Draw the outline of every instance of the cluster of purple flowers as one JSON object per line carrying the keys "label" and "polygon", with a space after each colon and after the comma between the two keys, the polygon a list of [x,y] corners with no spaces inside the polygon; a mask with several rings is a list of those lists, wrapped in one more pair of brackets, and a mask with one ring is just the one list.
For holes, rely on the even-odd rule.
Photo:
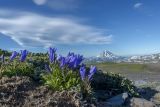
{"label": "cluster of purple flowers", "polygon": [[94,75],[97,70],[95,66],[91,66],[88,74],[86,74],[86,69],[84,65],[80,67],[80,71],[81,79],[84,80],[86,78],[88,78],[88,80],[91,80],[92,76]]}
{"label": "cluster of purple flowers", "polygon": [[[57,49],[55,48],[51,48],[50,46],[49,50],[48,55],[49,53],[49,59],[50,63],[54,63],[58,62],[60,64],[60,68],[63,69],[65,67],[67,67],[71,69],[75,69],[80,67],[80,70],[79,70],[81,78],[83,81],[87,76],[90,81],[92,77],[96,71],[96,67],[95,66],[91,66],[90,69],[89,73],[86,74],[86,68],[84,64],[81,65],[81,64],[83,60],[84,59],[82,55],[76,54],[69,52],[67,56],[65,57],[64,57],[60,55],[59,55],[57,59],[56,57],[56,51]],[[26,50],[21,50],[21,54],[20,59],[21,62],[24,62],[28,54],[28,51]],[[15,51],[13,51],[10,57],[10,61],[13,61],[18,55],[19,54]],[[45,65],[45,69],[49,72],[51,72],[51,70],[49,66],[50,65]],[[0,55],[2,56],[0,58],[3,63],[5,60],[4,55]]]}
{"label": "cluster of purple flowers", "polygon": [[58,60],[60,63],[60,67],[65,67],[66,66],[72,69],[76,68],[80,65],[83,60],[83,56],[78,54],[77,55],[73,53],[68,52],[70,53],[66,56],[68,57],[64,57],[60,55],[58,58]]}
{"label": "cluster of purple flowers", "polygon": [[[21,54],[20,59],[21,62],[24,62],[28,54],[28,51],[26,50],[21,50]],[[10,61],[12,61],[17,57],[18,53],[15,51],[13,51],[10,57]],[[3,63],[5,60],[4,54],[3,56],[2,54],[0,58]]]}
{"label": "cluster of purple flowers", "polygon": [[51,63],[56,62],[56,60],[61,64],[60,65],[61,69],[62,68],[66,66],[73,69],[73,68],[77,68],[81,63],[83,59],[83,56],[79,55],[80,54],[77,55],[73,53],[68,52],[70,53],[66,56],[68,57],[64,57],[60,55],[59,55],[57,59],[56,58],[56,49],[54,48],[49,48],[49,60]]}
{"label": "cluster of purple flowers", "polygon": [[[90,81],[92,77],[96,71],[96,67],[95,66],[91,66],[90,69],[89,74],[88,72],[88,76],[87,76],[86,75],[86,69],[84,64],[80,65],[82,63],[83,59],[84,59],[82,55],[76,54],[69,52],[67,56],[68,57],[64,57],[60,55],[58,56],[57,60],[60,64],[60,68],[69,67],[67,68],[74,69],[80,67],[79,73],[80,71],[81,79],[83,80],[87,77],[88,77],[88,78]],[[49,59],[51,63],[55,62],[56,58],[55,55],[56,57],[56,49],[54,48],[50,48],[49,51]],[[51,71],[50,67],[47,65],[45,65],[46,70],[49,72]]]}

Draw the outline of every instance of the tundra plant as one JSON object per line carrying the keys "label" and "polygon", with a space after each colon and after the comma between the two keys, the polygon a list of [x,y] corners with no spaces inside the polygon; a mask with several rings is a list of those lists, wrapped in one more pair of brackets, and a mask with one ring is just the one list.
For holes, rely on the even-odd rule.
{"label": "tundra plant", "polygon": [[[64,57],[60,55],[57,57],[56,53],[56,49],[54,48],[50,48],[49,51],[49,61],[50,61],[49,65],[45,65],[46,72],[42,77],[44,81],[44,83],[50,87],[55,90],[61,90],[59,91],[66,90],[74,89],[76,88],[78,90],[87,90],[83,88],[86,88],[90,86],[89,82],[91,79],[96,70],[96,67],[91,66],[91,68],[88,74],[86,74],[86,69],[84,64],[81,64],[83,60],[83,56],[78,54],[70,53],[70,51],[66,57]],[[87,77],[88,79],[88,80],[86,79]],[[89,76],[86,76],[87,75]]]}
{"label": "tundra plant", "polygon": [[20,59],[18,60],[15,58],[18,57],[18,53],[15,51],[13,51],[10,57],[10,60],[7,62],[6,63],[3,55],[2,60],[1,70],[0,71],[1,71],[1,75],[5,75],[11,77],[11,76],[15,76],[15,75],[17,76],[22,75],[29,76],[33,73],[33,69],[32,65],[26,62],[25,62],[28,52],[27,50],[21,50],[21,52]]}
{"label": "tundra plant", "polygon": [[[90,70],[86,68],[84,64],[82,64],[83,59],[84,59],[82,55],[77,54],[69,52],[67,56],[65,57],[56,54],[56,50],[58,49],[52,48],[50,46],[48,53],[48,60],[45,58],[41,58],[35,59],[37,58],[30,59],[32,60],[26,61],[26,60],[28,53],[28,51],[26,50],[21,50],[21,52],[20,57],[16,51],[13,51],[9,59],[9,61],[5,60],[5,58],[3,54],[1,57],[1,73],[2,75],[6,75],[10,77],[13,76],[19,76],[24,75],[22,76],[27,76],[36,77],[33,75],[38,74],[35,72],[40,71],[40,74],[37,75],[39,76],[38,78],[43,80],[44,84],[47,85],[54,90],[58,90],[58,91],[75,89],[87,94],[91,92],[90,81],[91,81],[93,76],[96,71],[96,67],[95,66],[91,66]],[[36,63],[35,65],[35,62],[39,62],[39,60],[43,62],[38,65],[40,63]],[[46,72],[41,72],[41,71],[45,71]],[[30,61],[33,60],[35,61],[33,62],[34,61]],[[36,64],[36,68],[35,66]]]}

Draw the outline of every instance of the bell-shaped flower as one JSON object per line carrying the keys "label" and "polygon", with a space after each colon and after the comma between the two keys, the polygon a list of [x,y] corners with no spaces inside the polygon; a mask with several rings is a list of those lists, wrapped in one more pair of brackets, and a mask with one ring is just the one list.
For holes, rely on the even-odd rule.
{"label": "bell-shaped flower", "polygon": [[74,56],[73,55],[70,59],[69,63],[69,67],[72,68],[76,68],[76,65],[75,67],[77,58]]}
{"label": "bell-shaped flower", "polygon": [[79,55],[75,55],[74,53],[69,53],[67,57],[66,58],[66,63],[68,63],[69,67],[72,68],[77,68],[82,61],[83,60],[83,56]]}
{"label": "bell-shaped flower", "polygon": [[66,57],[61,57],[60,64],[60,68],[62,68],[66,65],[65,58]]}
{"label": "bell-shaped flower", "polygon": [[74,53],[69,52],[66,58],[65,59],[65,63],[68,64],[69,64],[71,59],[74,55]]}
{"label": "bell-shaped flower", "polygon": [[27,56],[28,52],[27,50],[21,50],[21,54],[20,59],[21,62],[24,62]]}
{"label": "bell-shaped flower", "polygon": [[52,64],[55,60],[55,56],[56,48],[51,48],[50,46],[49,51],[49,59]]}
{"label": "bell-shaped flower", "polygon": [[11,56],[10,57],[10,61],[12,61],[16,58],[17,54],[17,52],[15,51],[13,51]]}
{"label": "bell-shaped flower", "polygon": [[88,75],[88,79],[91,80],[92,76],[94,75],[97,70],[96,66],[92,66],[91,64],[90,70]]}
{"label": "bell-shaped flower", "polygon": [[76,59],[74,63],[74,68],[78,67],[81,63],[83,60],[83,56],[78,54],[79,55],[74,56],[76,57]]}
{"label": "bell-shaped flower", "polygon": [[79,70],[81,78],[83,81],[85,78],[86,70],[85,66],[80,67],[80,70]]}

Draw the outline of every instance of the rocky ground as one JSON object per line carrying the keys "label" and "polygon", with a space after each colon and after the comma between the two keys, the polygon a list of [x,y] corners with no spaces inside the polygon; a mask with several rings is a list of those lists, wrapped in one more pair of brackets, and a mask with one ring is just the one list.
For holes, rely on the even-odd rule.
{"label": "rocky ground", "polygon": [[[133,98],[125,99],[123,103],[127,103],[128,104],[124,106],[127,107],[160,107],[160,73],[158,72],[156,72],[151,73],[133,73],[135,74],[128,73],[124,74],[126,78],[128,78],[133,81],[135,85],[138,89],[138,91],[140,95],[140,97],[138,98]],[[123,97],[120,97],[120,99],[123,99]]]}
{"label": "rocky ground", "polygon": [[0,107],[36,107],[34,106],[43,107],[160,107],[160,83],[158,82],[151,82],[143,80],[134,80],[135,84],[138,88],[138,90],[140,94],[140,98],[130,98],[128,93],[123,93],[113,97],[105,101],[101,102],[94,103],[90,103],[81,100],[81,96],[80,94],[73,91],[54,92],[49,89],[48,87],[44,86],[41,85],[31,79],[31,78],[23,76],[24,77],[14,77],[10,78],[6,77],[2,77],[0,80]]}
{"label": "rocky ground", "polygon": [[[45,86],[41,86],[28,77],[14,77],[10,78],[6,77],[2,77],[0,80],[0,107],[39,107],[81,107],[82,105],[82,102],[79,100],[81,99],[79,94],[73,91],[54,92],[50,90],[46,87]],[[88,105],[88,106],[92,106],[94,107],[94,104],[93,104]],[[83,105],[85,105],[87,106],[87,104],[84,103]]]}
{"label": "rocky ground", "polygon": [[142,105],[139,107],[143,106],[141,107],[153,107],[154,104],[154,107],[160,107],[160,72],[158,71],[154,72],[156,71],[150,72],[152,71],[145,71],[147,72],[132,73],[134,74],[130,73],[126,73],[125,76],[131,80],[133,80],[134,84],[139,88],[139,92],[141,96],[141,99],[131,100],[137,103],[135,104],[133,104],[133,106],[137,104]]}
{"label": "rocky ground", "polygon": [[153,88],[149,87],[139,87],[138,89],[140,96],[138,97],[129,97],[129,94],[127,93],[123,93],[113,97],[104,102],[100,102],[98,107],[160,107],[160,85],[155,88],[151,87]]}

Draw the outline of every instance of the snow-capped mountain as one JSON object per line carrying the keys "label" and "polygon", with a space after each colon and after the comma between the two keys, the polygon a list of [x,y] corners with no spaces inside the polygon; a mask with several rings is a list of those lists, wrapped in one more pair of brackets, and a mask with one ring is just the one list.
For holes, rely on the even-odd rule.
{"label": "snow-capped mountain", "polygon": [[95,62],[121,62],[136,63],[159,63],[160,61],[160,53],[156,54],[146,55],[138,55],[127,57],[128,56],[124,57],[116,55],[111,52],[107,50],[104,50],[104,51],[100,53],[97,57],[91,57],[86,59],[85,61],[90,62],[90,61]]}
{"label": "snow-capped mountain", "polygon": [[91,57],[86,59],[86,61],[90,61],[103,62],[115,62],[124,60],[125,57],[119,56],[118,56],[107,50],[104,50],[104,51],[100,53],[97,57]]}
{"label": "snow-capped mountain", "polygon": [[133,56],[129,57],[128,60],[130,62],[135,62],[148,63],[159,63],[160,61],[160,53],[157,54],[145,55]]}
{"label": "snow-capped mountain", "polygon": [[99,56],[101,58],[110,59],[114,59],[118,57],[118,56],[115,55],[111,52],[107,50],[103,51]]}

